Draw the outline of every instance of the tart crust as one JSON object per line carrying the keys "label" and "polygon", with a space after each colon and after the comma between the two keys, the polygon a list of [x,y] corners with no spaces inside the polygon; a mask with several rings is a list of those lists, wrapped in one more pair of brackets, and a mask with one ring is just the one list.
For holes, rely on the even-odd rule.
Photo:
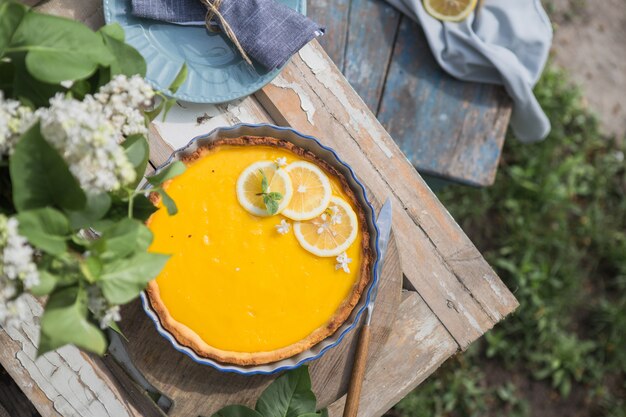
{"label": "tart crust", "polygon": [[[236,138],[229,138],[219,139],[200,146],[192,153],[181,157],[182,162],[188,165],[201,158],[206,154],[213,151],[221,146],[244,146],[259,145],[280,147],[289,150],[301,158],[309,161],[322,168],[328,175],[338,179],[343,189],[356,209],[362,235],[362,242],[361,246],[362,258],[360,272],[351,292],[327,323],[316,329],[306,337],[295,343],[273,351],[249,352],[226,351],[214,347],[208,344],[193,330],[173,318],[161,298],[158,285],[156,280],[151,281],[148,285],[146,290],[151,306],[158,316],[162,326],[172,334],[180,344],[190,348],[201,357],[209,358],[225,363],[240,365],[258,365],[271,363],[294,356],[310,348],[330,336],[347,320],[369,282],[372,278],[372,271],[374,256],[370,243],[370,235],[367,224],[365,212],[345,178],[338,170],[312,153],[289,142],[271,137],[243,136]],[[150,197],[155,204],[158,200],[158,195],[154,194]]]}

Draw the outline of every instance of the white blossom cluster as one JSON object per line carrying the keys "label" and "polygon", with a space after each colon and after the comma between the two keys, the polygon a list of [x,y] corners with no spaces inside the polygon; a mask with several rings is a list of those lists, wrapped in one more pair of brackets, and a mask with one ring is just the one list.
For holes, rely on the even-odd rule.
{"label": "white blossom cluster", "polygon": [[27,290],[39,284],[39,274],[33,259],[34,251],[25,238],[18,233],[18,221],[14,218],[8,218],[0,213],[0,325],[11,325],[24,318],[27,308],[26,301],[20,293],[22,289]]}
{"label": "white blossom cluster", "polygon": [[102,329],[106,329],[113,321],[121,321],[120,309],[120,305],[109,305],[108,301],[104,297],[99,287],[95,286],[88,287],[88,307],[98,321],[99,319],[99,324]]}
{"label": "white blossom cluster", "polygon": [[135,173],[132,165],[128,160],[123,149],[118,143],[121,138],[121,134],[107,117],[103,105],[92,96],[86,96],[83,101],[69,98],[62,94],[58,94],[50,100],[50,108],[38,109],[37,114],[41,122],[41,131],[45,139],[57,149],[68,165],[69,169],[84,189],[91,190],[96,192],[116,190],[135,179]]}
{"label": "white blossom cluster", "polygon": [[4,98],[4,94],[0,90],[0,161],[5,154],[10,154],[18,138],[31,126],[35,119],[33,113],[30,108],[21,105],[19,101]]}
{"label": "white blossom cluster", "polygon": [[155,94],[153,89],[146,82],[142,77],[136,75],[129,78],[123,75],[118,75],[107,84],[100,88],[99,92],[95,94],[95,98],[103,107],[105,115],[112,123],[115,129],[126,137],[135,134],[146,134],[147,132],[144,116],[141,110],[150,107]]}

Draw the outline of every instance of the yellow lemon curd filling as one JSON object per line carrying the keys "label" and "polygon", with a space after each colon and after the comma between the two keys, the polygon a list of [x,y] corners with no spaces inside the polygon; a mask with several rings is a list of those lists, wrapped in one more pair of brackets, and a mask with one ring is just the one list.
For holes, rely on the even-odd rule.
{"label": "yellow lemon curd filling", "polygon": [[[300,246],[293,233],[293,226],[285,236],[278,233],[276,228],[284,216],[258,217],[248,213],[237,202],[235,182],[244,169],[254,162],[285,157],[289,163],[302,159],[288,150],[267,146],[221,146],[189,165],[186,172],[169,183],[166,190],[177,204],[178,214],[170,217],[162,206],[148,221],[155,238],[149,251],[173,255],[156,279],[162,300],[173,318],[193,330],[208,344],[221,350],[240,352],[261,352],[275,350],[297,342],[328,322],[349,294],[358,277],[362,260],[361,233],[346,252],[351,259],[349,274],[335,267],[337,263],[335,257],[321,258],[308,252]],[[350,201],[335,178],[330,177],[333,194]]]}

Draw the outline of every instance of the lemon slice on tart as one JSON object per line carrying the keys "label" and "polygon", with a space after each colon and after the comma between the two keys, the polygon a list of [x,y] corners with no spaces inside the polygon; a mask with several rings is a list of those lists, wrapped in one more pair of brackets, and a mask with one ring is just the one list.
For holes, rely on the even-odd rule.
{"label": "lemon slice on tart", "polygon": [[299,222],[294,225],[294,233],[298,241],[303,248],[317,256],[324,257],[331,257],[338,256],[349,248],[355,241],[359,227],[357,216],[351,206],[344,199],[334,196],[330,200],[330,204],[327,209],[318,217],[305,222]]}
{"label": "lemon slice on tart", "polygon": [[329,204],[332,194],[332,190],[330,182],[325,173],[315,165],[309,162],[303,161],[297,161],[288,165],[285,170],[291,179],[293,188],[293,195],[288,205],[282,212],[283,215],[293,220],[305,220],[312,219],[322,214]]}
{"label": "lemon slice on tart", "polygon": [[[250,213],[257,216],[268,216],[282,212],[289,204],[292,197],[293,188],[290,176],[273,161],[259,161],[248,166],[240,175],[237,181],[236,188],[237,197],[239,202],[244,209]],[[269,202],[268,199],[276,203],[276,204]]]}

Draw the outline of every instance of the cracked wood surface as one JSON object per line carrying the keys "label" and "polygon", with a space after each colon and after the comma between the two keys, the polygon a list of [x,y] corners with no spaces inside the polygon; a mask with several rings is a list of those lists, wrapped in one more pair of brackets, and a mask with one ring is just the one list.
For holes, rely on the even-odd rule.
{"label": "cracked wood surface", "polygon": [[[388,338],[377,357],[367,367],[360,416],[379,416],[434,371],[447,358],[468,345],[517,307],[517,302],[462,231],[428,188],[384,129],[315,41],[298,54],[275,81],[254,96],[235,102],[217,106],[184,104],[185,108],[173,112],[167,123],[157,121],[150,130],[179,145],[196,135],[206,133],[210,127],[243,122],[272,121],[277,124],[291,126],[305,133],[318,136],[322,142],[336,149],[344,160],[351,164],[377,201],[383,201],[390,193],[394,201],[394,233],[400,255],[401,269],[411,290],[404,293]],[[35,326],[17,333],[0,329],[0,361],[43,416],[63,415],[70,416],[106,411],[111,415],[161,415],[155,405],[146,402],[146,398],[118,367],[107,369],[102,361],[68,346],[34,361]],[[81,19],[94,28],[102,23],[100,1],[50,0],[41,3],[44,11]],[[153,164],[170,155],[168,146],[151,148]],[[344,399],[340,399],[328,406],[332,416],[340,416]],[[206,117],[205,124],[192,123],[200,116]],[[180,125],[187,123],[182,137]]]}

